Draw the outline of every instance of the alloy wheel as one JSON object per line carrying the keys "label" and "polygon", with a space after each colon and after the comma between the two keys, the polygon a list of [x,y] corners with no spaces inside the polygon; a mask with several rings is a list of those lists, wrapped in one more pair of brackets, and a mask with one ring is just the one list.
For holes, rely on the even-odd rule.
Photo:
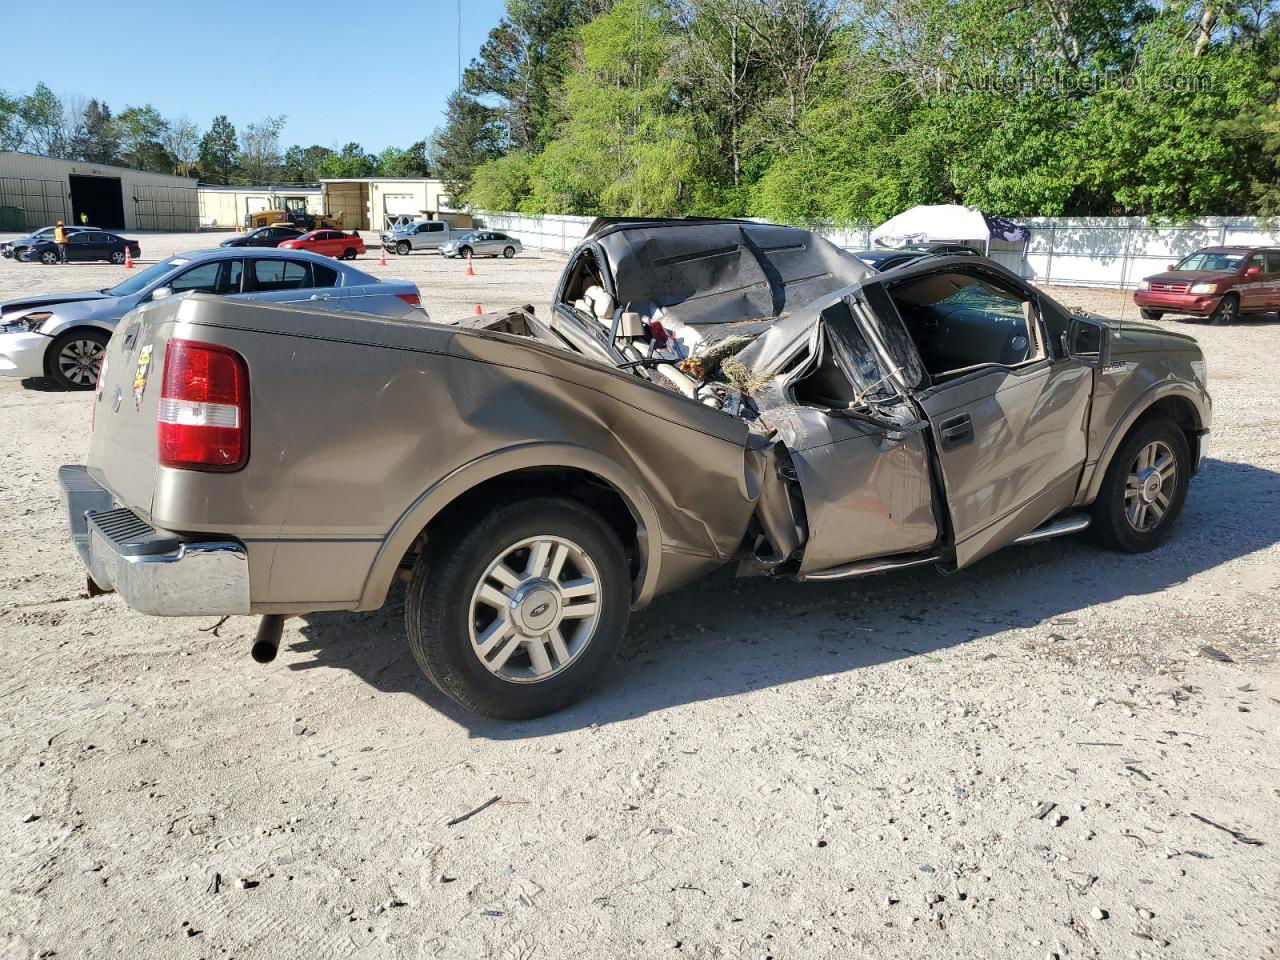
{"label": "alloy wheel", "polygon": [[471,650],[489,672],[505,680],[520,683],[543,681],[563,671],[583,653],[595,634],[601,610],[601,585],[596,565],[581,547],[566,538],[548,535],[524,539],[503,549],[485,570],[471,597],[469,615]]}
{"label": "alloy wheel", "polygon": [[103,345],[91,339],[69,340],[59,353],[56,360],[59,371],[70,382],[79,386],[90,386],[96,382],[103,354],[105,349]]}
{"label": "alloy wheel", "polygon": [[1131,528],[1140,533],[1148,533],[1159,525],[1172,504],[1178,481],[1176,456],[1168,444],[1161,440],[1155,440],[1142,447],[1130,469],[1125,483],[1125,516]]}

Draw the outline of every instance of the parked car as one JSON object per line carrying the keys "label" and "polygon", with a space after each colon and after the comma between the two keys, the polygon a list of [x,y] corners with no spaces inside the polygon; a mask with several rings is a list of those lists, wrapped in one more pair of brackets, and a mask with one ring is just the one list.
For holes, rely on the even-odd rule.
{"label": "parked car", "polygon": [[26,378],[47,376],[67,389],[90,389],[97,378],[105,346],[123,316],[140,305],[191,291],[277,302],[303,302],[318,309],[362,312],[395,318],[426,319],[416,286],[406,281],[380,280],[356,269],[310,253],[262,249],[243,252],[234,248],[206,250],[169,258],[135,274],[114,287],[97,291],[30,296],[0,302],[0,375]]}
{"label": "parked car", "polygon": [[[56,227],[48,226],[12,240],[0,243],[0,256],[11,259],[17,256],[33,244],[41,240],[53,238]],[[64,227],[68,234],[88,230],[96,230],[100,228],[88,226]]]}
{"label": "parked car", "polygon": [[269,226],[260,228],[223,240],[219,245],[223,247],[262,247],[273,248],[285,241],[299,238],[305,235],[305,231],[291,227],[283,226]]}
{"label": "parked car", "polygon": [[1211,324],[1228,324],[1246,314],[1280,310],[1280,247],[1221,246],[1199,249],[1176,264],[1170,264],[1168,271],[1144,278],[1134,293],[1134,300],[1144,319],[1157,320],[1167,313],[1207,317]]}
{"label": "parked car", "polygon": [[357,230],[347,233],[336,230],[321,229],[308,232],[298,237],[281,242],[278,246],[281,249],[304,250],[318,254],[344,260],[354,260],[357,256],[366,252],[365,245]]}
{"label": "parked car", "polygon": [[482,230],[465,233],[456,240],[441,245],[439,249],[441,254],[448,257],[486,256],[511,258],[522,251],[522,245],[518,239],[500,232]]}
{"label": "parked car", "polygon": [[[106,261],[116,264],[125,264],[127,250],[135,259],[141,255],[141,248],[139,243],[108,232],[92,230],[81,230],[69,234],[65,246],[65,262],[85,262]],[[41,238],[16,255],[16,259],[31,262],[37,261],[49,265],[61,262],[58,246],[52,239]]]}
{"label": "parked car", "polygon": [[1075,314],[993,262],[973,256],[930,257],[881,275],[819,237],[791,227],[728,221],[596,220],[568,262],[547,316],[526,307],[450,325],[377,321],[198,295],[141,309],[126,336],[114,336],[94,406],[88,464],[61,469],[72,539],[97,590],[116,590],[133,609],[159,615],[263,614],[252,654],[262,662],[275,656],[284,614],[381,608],[392,584],[405,576],[408,643],[425,674],[453,699],[491,717],[526,718],[557,710],[584,694],[614,655],[632,610],[729,562],[743,575],[825,582],[924,565],[963,569],[998,549],[1089,529],[1119,551],[1150,551],[1169,537],[1205,448],[1211,413],[1203,356],[1190,336]]}
{"label": "parked car", "polygon": [[415,222],[392,231],[385,231],[379,235],[383,248],[405,256],[414,250],[436,250],[441,246],[454,241],[466,234],[472,232],[472,228],[460,229],[438,220],[429,220]]}

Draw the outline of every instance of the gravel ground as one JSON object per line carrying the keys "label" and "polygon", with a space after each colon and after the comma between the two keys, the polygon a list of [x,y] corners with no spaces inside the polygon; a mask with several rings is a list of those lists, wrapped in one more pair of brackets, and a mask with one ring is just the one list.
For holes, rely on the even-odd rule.
{"label": "gravel ground", "polygon": [[[113,596],[88,599],[54,487],[56,466],[83,458],[89,425],[86,396],[0,381],[0,519],[9,527],[0,572],[0,957],[338,957],[557,958],[1064,957],[1259,958],[1280,954],[1280,768],[1277,648],[1280,630],[1280,383],[1270,366],[1280,349],[1280,325],[1271,317],[1221,329],[1170,321],[1204,343],[1216,407],[1212,451],[1172,543],[1147,556],[1114,556],[1077,537],[1006,551],[950,578],[923,571],[831,586],[735,581],[723,575],[665,598],[634,618],[622,659],[588,702],[543,721],[509,725],[473,718],[446,704],[417,672],[404,641],[400,595],[376,614],[322,614],[288,622],[279,660],[265,668],[248,660],[253,620],[162,620],[135,615]],[[532,254],[510,262],[479,261],[473,278],[458,264],[422,254],[368,270],[416,280],[436,317],[548,299],[563,258]],[[103,287],[124,274],[108,266],[44,267],[0,261],[0,298],[31,289]],[[1125,302],[1116,292],[1062,289],[1062,300],[1115,315]],[[199,236],[141,236],[146,254],[202,246]]]}

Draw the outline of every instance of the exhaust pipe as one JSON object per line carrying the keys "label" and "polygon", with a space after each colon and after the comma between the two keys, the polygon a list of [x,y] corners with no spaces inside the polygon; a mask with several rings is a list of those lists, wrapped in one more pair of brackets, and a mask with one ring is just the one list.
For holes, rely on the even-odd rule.
{"label": "exhaust pipe", "polygon": [[262,616],[251,650],[252,659],[261,664],[269,663],[275,659],[282,634],[285,616],[280,614],[269,614]]}

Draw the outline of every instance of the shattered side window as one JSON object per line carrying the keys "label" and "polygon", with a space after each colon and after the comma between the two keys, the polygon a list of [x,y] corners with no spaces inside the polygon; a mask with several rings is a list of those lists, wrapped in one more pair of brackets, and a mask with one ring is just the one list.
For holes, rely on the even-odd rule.
{"label": "shattered side window", "polygon": [[888,372],[856,321],[846,300],[841,300],[823,310],[822,321],[834,353],[841,367],[852,380],[858,395],[873,402],[886,402],[897,398],[897,391],[888,378]]}

